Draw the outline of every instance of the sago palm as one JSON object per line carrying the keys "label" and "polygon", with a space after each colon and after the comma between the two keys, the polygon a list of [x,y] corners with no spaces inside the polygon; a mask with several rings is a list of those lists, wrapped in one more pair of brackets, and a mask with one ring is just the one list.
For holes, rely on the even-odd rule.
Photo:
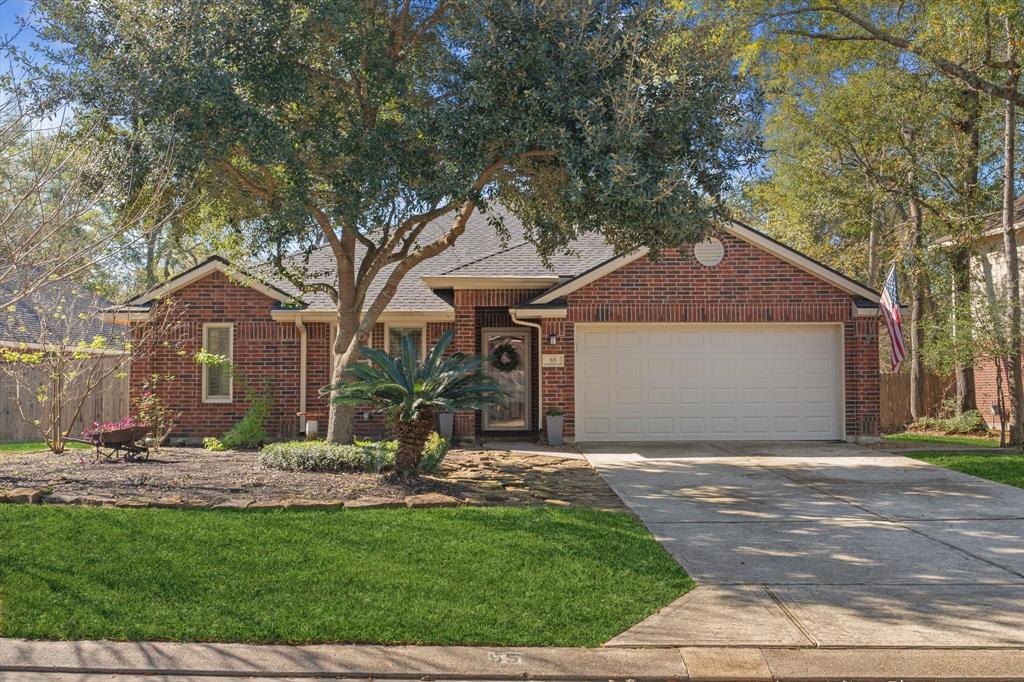
{"label": "sago palm", "polygon": [[360,350],[370,364],[356,364],[346,370],[346,379],[333,388],[335,403],[359,406],[373,406],[383,409],[394,421],[394,435],[399,444],[396,456],[395,473],[404,480],[414,475],[426,441],[433,429],[436,413],[481,408],[491,404],[505,404],[507,393],[482,371],[483,358],[456,352],[444,357],[455,333],[447,331],[422,363],[418,362],[417,346],[409,336],[403,337],[401,356],[393,356],[382,350],[364,347]]}

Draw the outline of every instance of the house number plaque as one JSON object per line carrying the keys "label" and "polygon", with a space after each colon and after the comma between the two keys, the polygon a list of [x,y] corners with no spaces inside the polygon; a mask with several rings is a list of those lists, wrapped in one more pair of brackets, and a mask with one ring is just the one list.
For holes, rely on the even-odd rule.
{"label": "house number plaque", "polygon": [[542,367],[564,367],[564,354],[542,354]]}

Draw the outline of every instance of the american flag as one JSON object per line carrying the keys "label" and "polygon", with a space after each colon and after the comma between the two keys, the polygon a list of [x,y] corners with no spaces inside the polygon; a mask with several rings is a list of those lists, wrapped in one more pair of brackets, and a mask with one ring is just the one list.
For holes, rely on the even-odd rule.
{"label": "american flag", "polygon": [[892,372],[896,372],[905,356],[905,347],[903,333],[895,265],[893,265],[885,281],[880,299],[880,308],[888,329],[890,340]]}

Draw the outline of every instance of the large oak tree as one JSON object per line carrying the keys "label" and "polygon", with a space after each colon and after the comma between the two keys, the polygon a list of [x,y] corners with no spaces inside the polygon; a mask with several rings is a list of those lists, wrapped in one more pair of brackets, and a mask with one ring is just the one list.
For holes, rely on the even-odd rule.
{"label": "large oak tree", "polygon": [[[696,240],[723,211],[719,198],[735,172],[758,147],[748,114],[749,98],[728,57],[660,3],[623,0],[436,0],[100,0],[38,0],[38,17],[43,36],[62,45],[49,55],[68,75],[58,83],[78,108],[113,111],[110,122],[134,121],[137,129],[174,139],[183,156],[180,172],[202,176],[208,196],[229,206],[234,222],[258,249],[329,246],[337,263],[337,277],[316,279],[278,257],[278,267],[304,291],[326,291],[337,304],[337,381],[410,269],[455,244],[472,213],[499,199],[521,222],[542,255],[560,251],[583,232],[600,232],[620,252],[643,246],[656,249]],[[329,439],[343,442],[351,437],[351,409],[334,406],[328,423]],[[375,279],[383,283],[377,294],[368,294]]]}

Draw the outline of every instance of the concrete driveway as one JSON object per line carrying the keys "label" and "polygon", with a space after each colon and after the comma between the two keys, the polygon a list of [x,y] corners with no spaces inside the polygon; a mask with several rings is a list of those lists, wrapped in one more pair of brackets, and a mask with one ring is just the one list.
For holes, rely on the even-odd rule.
{"label": "concrete driveway", "polygon": [[982,480],[899,456],[838,443],[712,443],[678,444],[592,444],[579,446],[597,471],[701,586],[610,642],[611,646],[1018,647],[1024,645],[1024,490]]}

